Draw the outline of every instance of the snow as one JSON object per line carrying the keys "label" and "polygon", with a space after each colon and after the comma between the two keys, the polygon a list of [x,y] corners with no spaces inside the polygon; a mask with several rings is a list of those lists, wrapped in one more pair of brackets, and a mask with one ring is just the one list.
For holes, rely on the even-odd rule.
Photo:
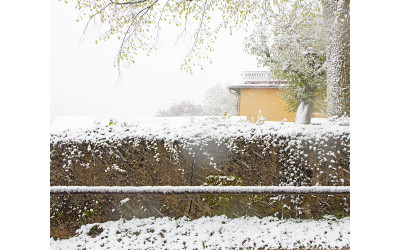
{"label": "snow", "polygon": [[[145,146],[147,150],[151,150],[151,154],[157,162],[161,161],[164,148],[174,164],[178,164],[181,151],[186,151],[193,157],[200,152],[208,157],[209,163],[214,169],[219,170],[215,152],[206,150],[210,143],[228,148],[229,152],[244,155],[249,145],[257,145],[260,149],[258,156],[264,156],[268,154],[278,155],[278,161],[283,167],[282,175],[285,177],[278,186],[303,186],[312,181],[307,177],[301,176],[304,166],[317,173],[316,178],[327,178],[333,186],[349,185],[340,181],[340,177],[347,181],[349,178],[344,176],[342,171],[337,171],[336,167],[344,167],[348,171],[350,165],[338,166],[339,162],[332,171],[325,171],[325,167],[319,172],[319,168],[333,159],[347,158],[350,150],[350,130],[349,121],[333,120],[327,120],[319,124],[301,125],[288,122],[265,122],[261,124],[254,124],[241,117],[222,116],[224,117],[157,117],[136,118],[129,120],[114,120],[103,123],[94,124],[90,127],[57,131],[53,131],[50,136],[51,154],[57,155],[58,150],[63,150],[61,157],[63,157],[63,168],[66,173],[77,164],[86,168],[90,166],[82,159],[82,155],[93,154],[102,159],[102,154],[108,154],[116,159],[124,159],[120,151],[124,146],[138,147]],[[124,172],[125,165],[114,166],[109,162],[106,171]],[[317,152],[316,161],[310,159],[305,150]],[[336,145],[327,145],[331,141]],[[327,176],[333,172],[335,176]],[[81,144],[84,148],[79,148]]]}
{"label": "snow", "polygon": [[[255,217],[242,217],[230,219],[225,216],[218,216],[214,217],[203,217],[193,220],[184,217],[177,219],[167,217],[157,218],[150,218],[113,221],[84,225],[77,231],[77,235],[69,239],[59,240],[50,239],[51,249],[172,249],[202,249],[206,248],[213,249],[239,248],[239,247],[255,249],[260,248],[284,249],[313,248],[323,249],[332,248],[341,248],[350,245],[350,218],[337,219],[329,216],[325,217],[321,220],[279,219],[272,217],[259,218]],[[94,225],[104,230],[98,235],[88,235]]]}
{"label": "snow", "polygon": [[[85,129],[89,127],[94,127],[99,125],[104,126],[109,125],[110,120],[111,121],[121,124],[122,122],[126,122],[130,124],[139,124],[142,126],[154,128],[158,128],[166,124],[171,126],[178,127],[184,124],[193,117],[148,117],[142,116],[127,118],[110,118],[91,116],[56,116],[54,120],[51,124],[51,133],[59,132],[67,130],[76,129]],[[244,116],[233,116],[229,118],[236,121],[243,121],[247,118]],[[196,118],[200,119],[221,118],[221,116],[202,116]]]}
{"label": "snow", "polygon": [[317,138],[324,134],[330,133],[335,135],[350,134],[349,126],[342,126],[339,124],[331,122],[324,122],[320,124],[310,125],[298,125],[288,122],[265,122],[261,125],[249,123],[244,117],[237,116],[235,117],[138,117],[133,119],[113,121],[112,125],[107,124],[110,122],[103,122],[80,128],[74,128],[63,130],[63,131],[53,128],[51,132],[51,143],[72,141],[77,142],[88,142],[97,143],[106,141],[113,142],[129,138],[137,137],[151,139],[159,139],[167,141],[186,140],[195,141],[199,142],[205,139],[211,139],[222,140],[231,137],[258,138],[265,135],[288,136],[300,134],[311,138]]}
{"label": "snow", "polygon": [[301,187],[287,186],[53,186],[49,189],[51,193],[137,193],[160,194],[183,194],[187,193],[218,194],[230,193],[237,194],[280,194],[284,193],[295,194],[317,194],[330,193],[334,194],[343,193],[350,193],[350,187],[346,186],[305,186]]}
{"label": "snow", "polygon": [[70,129],[84,128],[93,126],[98,119],[94,116],[56,116],[51,124],[51,131],[61,131],[65,130]]}
{"label": "snow", "polygon": [[120,201],[121,206],[122,205],[124,204],[130,200],[130,198],[126,198]]}
{"label": "snow", "polygon": [[311,118],[311,123],[314,124],[319,124],[326,123],[328,119],[326,118]]}
{"label": "snow", "polygon": [[122,172],[126,172],[127,171],[120,168],[115,164],[111,165],[113,166],[107,168],[105,171],[106,172],[108,172],[112,170],[118,171],[124,173]]}

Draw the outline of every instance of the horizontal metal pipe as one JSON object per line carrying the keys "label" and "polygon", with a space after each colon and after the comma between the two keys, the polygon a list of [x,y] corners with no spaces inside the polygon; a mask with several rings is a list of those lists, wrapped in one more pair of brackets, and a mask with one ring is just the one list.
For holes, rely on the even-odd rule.
{"label": "horizontal metal pipe", "polygon": [[173,195],[182,194],[230,195],[268,195],[266,194],[275,195],[317,195],[350,194],[350,186],[304,186],[300,187],[286,186],[53,186],[49,188],[51,194],[169,194]]}

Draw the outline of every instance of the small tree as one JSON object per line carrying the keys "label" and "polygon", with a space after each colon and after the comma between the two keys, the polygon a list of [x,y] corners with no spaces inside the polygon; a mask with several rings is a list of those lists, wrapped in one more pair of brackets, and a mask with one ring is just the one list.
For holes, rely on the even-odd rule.
{"label": "small tree", "polygon": [[168,109],[164,110],[162,110],[162,109],[158,111],[156,116],[163,117],[185,116],[200,116],[204,115],[204,112],[202,106],[194,103],[194,102],[188,100],[185,100],[181,101],[172,103]]}
{"label": "small tree", "polygon": [[226,114],[231,115],[237,115],[237,99],[236,95],[229,92],[228,87],[221,84],[217,84],[205,91],[204,98],[203,104],[205,113],[205,115],[218,116]]}
{"label": "small tree", "polygon": [[266,22],[261,22],[250,37],[246,39],[245,48],[247,52],[256,56],[259,65],[269,67],[272,76],[280,80],[287,80],[288,84],[282,88],[281,96],[287,105],[287,110],[293,112],[297,111],[295,123],[302,124],[309,124],[314,110],[323,111],[326,98],[325,47],[324,32],[322,13],[319,4],[307,2],[302,4],[294,5],[273,16]]}

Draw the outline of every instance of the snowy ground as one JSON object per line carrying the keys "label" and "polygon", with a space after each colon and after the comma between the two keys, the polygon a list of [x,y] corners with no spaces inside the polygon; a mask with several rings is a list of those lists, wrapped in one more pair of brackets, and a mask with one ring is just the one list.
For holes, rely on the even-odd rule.
{"label": "snowy ground", "polygon": [[[182,249],[202,249],[206,248],[210,249],[248,247],[252,248],[295,249],[300,247],[311,248],[342,248],[350,245],[350,218],[336,219],[332,217],[326,217],[322,220],[296,220],[292,219],[282,220],[272,217],[259,218],[253,217],[245,217],[230,219],[224,216],[215,217],[204,217],[194,220],[186,218],[174,219],[166,217],[160,218],[151,218],[114,221],[84,225],[77,232],[77,236],[63,240],[50,239],[51,249]],[[91,230],[96,224],[99,229],[95,230],[102,233],[93,235]]]}

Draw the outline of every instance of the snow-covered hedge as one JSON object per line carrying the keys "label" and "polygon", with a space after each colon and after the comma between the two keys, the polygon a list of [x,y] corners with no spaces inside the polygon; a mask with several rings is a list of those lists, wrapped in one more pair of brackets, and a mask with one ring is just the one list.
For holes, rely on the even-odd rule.
{"label": "snow-covered hedge", "polygon": [[[210,176],[235,178],[240,181],[228,185],[308,186],[316,185],[329,186],[350,186],[350,168],[349,164],[350,146],[349,127],[333,123],[297,126],[292,123],[268,122],[262,125],[256,125],[235,117],[211,118],[191,118],[161,118],[144,121],[115,121],[86,128],[55,132],[51,134],[51,185],[76,186],[161,186],[202,185],[210,180]],[[98,195],[84,196],[80,195],[62,196],[52,195],[52,223],[69,220],[92,222],[136,216],[142,217],[153,216],[180,216],[187,215],[195,217],[227,213],[232,216],[248,214],[262,216],[270,215],[288,217],[301,217],[310,218],[330,214],[341,216],[349,214],[349,197],[325,196],[321,197],[301,196],[245,196],[233,199],[225,196],[229,202],[215,204],[215,199],[193,195],[178,196],[168,195],[141,196],[133,195],[129,201],[120,206],[119,201],[126,199],[127,195]],[[221,185],[217,181],[207,185]],[[66,216],[66,208],[72,211]]]}

